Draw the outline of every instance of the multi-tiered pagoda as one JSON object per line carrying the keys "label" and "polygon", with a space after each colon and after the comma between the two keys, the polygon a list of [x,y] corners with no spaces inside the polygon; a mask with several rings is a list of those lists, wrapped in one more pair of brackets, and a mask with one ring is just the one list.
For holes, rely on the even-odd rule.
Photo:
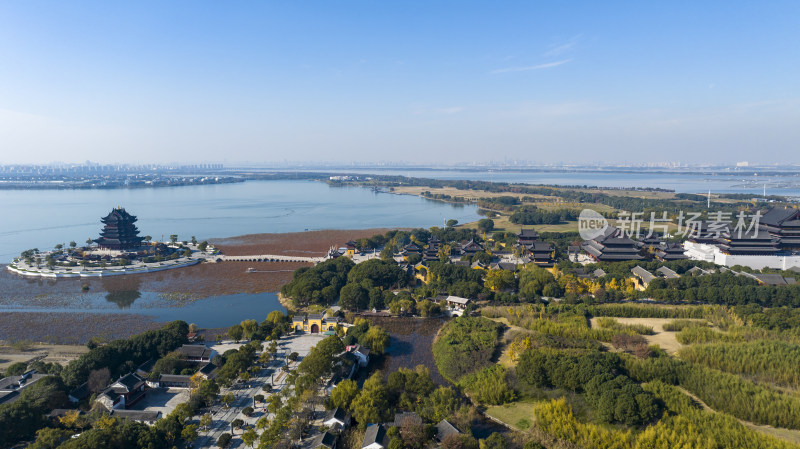
{"label": "multi-tiered pagoda", "polygon": [[539,235],[535,230],[529,229],[521,229],[518,235],[518,246],[522,249],[522,253],[527,255],[534,264],[544,267],[553,267],[553,262],[552,258],[554,250],[553,246],[547,242],[539,241]]}
{"label": "multi-tiered pagoda", "polygon": [[117,207],[112,210],[107,216],[101,219],[104,225],[100,238],[94,240],[100,248],[119,250],[128,250],[135,249],[141,246],[143,238],[138,236],[139,231],[135,225],[137,218],[131,214],[127,213],[125,209]]}

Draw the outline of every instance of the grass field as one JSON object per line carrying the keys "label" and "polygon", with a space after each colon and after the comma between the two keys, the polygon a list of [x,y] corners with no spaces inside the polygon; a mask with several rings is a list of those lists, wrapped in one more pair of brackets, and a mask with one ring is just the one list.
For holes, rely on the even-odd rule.
{"label": "grass field", "polygon": [[492,406],[487,408],[485,413],[490,416],[507,424],[519,430],[524,431],[532,426],[534,401],[526,402],[521,401],[497,406]]}

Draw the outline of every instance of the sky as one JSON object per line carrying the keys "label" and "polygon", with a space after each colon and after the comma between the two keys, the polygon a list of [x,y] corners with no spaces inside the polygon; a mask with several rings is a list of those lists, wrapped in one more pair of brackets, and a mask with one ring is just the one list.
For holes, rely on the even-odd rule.
{"label": "sky", "polygon": [[691,1],[647,2],[635,1],[533,2],[298,0],[278,2],[142,1],[135,2],[0,0],[0,164],[67,162],[135,163],[214,162],[227,164],[289,162],[368,162],[401,161],[430,164],[498,160],[525,160],[533,163],[774,162],[800,163],[800,1]]}

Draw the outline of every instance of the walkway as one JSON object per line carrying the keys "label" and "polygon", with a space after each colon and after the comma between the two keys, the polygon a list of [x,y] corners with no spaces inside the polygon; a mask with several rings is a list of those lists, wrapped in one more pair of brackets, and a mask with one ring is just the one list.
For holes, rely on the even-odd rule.
{"label": "walkway", "polygon": [[277,255],[266,254],[262,255],[229,256],[221,255],[217,259],[221,261],[237,261],[260,262],[297,262],[320,263],[328,259],[325,257],[315,257],[297,256]]}
{"label": "walkway", "polygon": [[[220,397],[229,392],[234,394],[236,399],[230,408],[225,408],[217,401],[210,411],[213,419],[213,424],[209,430],[198,429],[199,437],[195,442],[194,447],[211,449],[216,448],[216,443],[221,433],[231,433],[230,423],[235,419],[240,418],[248,425],[254,426],[258,419],[269,414],[264,412],[265,404],[259,403],[254,414],[249,417],[244,416],[241,412],[244,407],[253,405],[253,399],[256,394],[263,394],[267,400],[273,394],[279,394],[281,390],[287,387],[286,381],[286,373],[279,368],[286,363],[286,357],[293,352],[297,352],[300,357],[297,362],[290,363],[290,366],[296,366],[310,351],[313,346],[318,342],[326,337],[322,334],[301,334],[281,338],[278,342],[278,351],[275,357],[271,358],[267,368],[262,369],[246,383],[237,383],[228,388],[221,388]],[[233,440],[229,448],[234,449],[244,446],[241,440],[242,429],[238,429],[233,432]],[[265,393],[261,387],[266,383],[270,383],[274,386],[271,393]],[[270,343],[264,343],[265,347]]]}

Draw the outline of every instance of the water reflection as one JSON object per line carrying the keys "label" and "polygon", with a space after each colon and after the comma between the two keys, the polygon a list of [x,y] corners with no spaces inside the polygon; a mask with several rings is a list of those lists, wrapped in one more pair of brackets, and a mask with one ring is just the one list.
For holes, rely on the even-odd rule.
{"label": "water reflection", "polygon": [[107,291],[105,297],[106,301],[116,304],[121,309],[125,309],[130,308],[135,301],[141,297],[140,289],[141,283],[137,276],[130,276],[130,282],[126,283],[124,288],[122,290],[109,279],[104,278],[102,281],[103,289]]}

